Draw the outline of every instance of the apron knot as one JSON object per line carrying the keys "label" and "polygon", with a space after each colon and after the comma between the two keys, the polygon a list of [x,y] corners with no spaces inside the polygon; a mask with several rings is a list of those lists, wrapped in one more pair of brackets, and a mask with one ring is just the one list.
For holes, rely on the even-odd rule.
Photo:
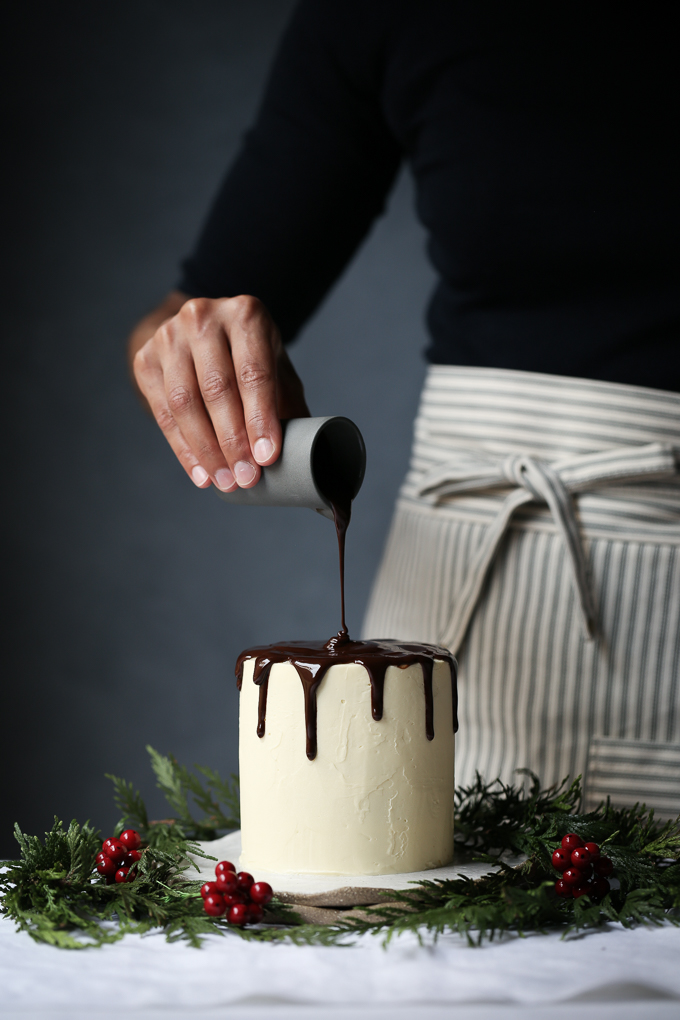
{"label": "apron knot", "polygon": [[516,488],[505,499],[475,553],[455,605],[451,620],[440,642],[457,653],[478,602],[486,577],[515,511],[522,505],[532,502],[548,505],[565,545],[585,636],[591,639],[595,634],[595,608],[588,576],[587,562],[577,522],[572,493],[609,485],[662,479],[676,475],[678,462],[675,448],[668,444],[652,443],[648,445],[620,447],[549,463],[527,455],[519,454],[499,458],[461,450],[461,455],[435,467],[422,479],[417,494],[435,505],[454,495],[508,487],[508,482]]}
{"label": "apron knot", "polygon": [[545,495],[546,487],[555,484],[560,485],[558,476],[545,465],[538,460],[529,456],[519,455],[509,456],[501,463],[500,468],[504,478],[508,481],[527,490],[537,502],[546,502]]}

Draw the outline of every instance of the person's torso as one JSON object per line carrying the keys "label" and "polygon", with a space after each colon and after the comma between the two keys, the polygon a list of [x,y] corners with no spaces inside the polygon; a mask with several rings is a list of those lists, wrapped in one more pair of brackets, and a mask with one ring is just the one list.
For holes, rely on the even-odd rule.
{"label": "person's torso", "polygon": [[671,31],[657,7],[625,12],[601,5],[593,9],[526,5],[464,5],[433,0],[395,5],[385,52],[382,103],[386,118],[411,163],[417,186],[418,212],[430,235],[429,251],[442,281],[431,307],[432,360],[501,365],[560,373],[562,357],[554,346],[570,342],[568,374],[599,374],[649,385],[660,384],[640,377],[642,338],[662,361],[677,344],[680,310],[677,277],[680,249],[677,140],[678,72]]}

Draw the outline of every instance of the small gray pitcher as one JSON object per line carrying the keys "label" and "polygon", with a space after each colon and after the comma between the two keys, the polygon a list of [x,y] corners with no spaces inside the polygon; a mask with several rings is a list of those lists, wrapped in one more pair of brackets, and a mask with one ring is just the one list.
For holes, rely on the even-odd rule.
{"label": "small gray pitcher", "polygon": [[269,467],[263,467],[261,477],[256,485],[248,489],[238,488],[228,494],[215,489],[217,495],[227,503],[257,505],[307,507],[332,520],[331,498],[339,493],[353,499],[357,494],[363,482],[366,460],[365,444],[359,428],[346,417],[332,417],[298,418],[282,422],[283,444],[279,459]]}

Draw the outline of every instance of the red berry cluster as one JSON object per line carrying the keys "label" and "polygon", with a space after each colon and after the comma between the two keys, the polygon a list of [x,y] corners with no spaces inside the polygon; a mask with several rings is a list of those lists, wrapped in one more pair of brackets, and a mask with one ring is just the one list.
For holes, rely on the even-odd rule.
{"label": "red berry cluster", "polygon": [[204,884],[201,889],[205,912],[211,916],[218,917],[226,913],[227,921],[231,924],[240,926],[262,922],[263,908],[272,899],[273,891],[267,882],[255,882],[252,875],[246,872],[236,873],[234,865],[228,861],[221,861],[215,868],[216,880]]}
{"label": "red berry cluster", "polygon": [[610,889],[608,878],[613,872],[613,864],[610,858],[601,855],[599,846],[593,842],[585,843],[576,833],[568,833],[562,838],[561,846],[552,853],[552,866],[561,873],[561,878],[555,882],[555,890],[558,895],[567,898],[578,898],[585,894],[595,901],[601,900]]}
{"label": "red berry cluster", "polygon": [[131,882],[137,877],[136,863],[140,860],[142,855],[140,851],[141,838],[138,832],[132,829],[127,829],[121,833],[120,838],[110,837],[103,842],[101,851],[96,856],[96,870],[102,877],[106,878],[107,884]]}

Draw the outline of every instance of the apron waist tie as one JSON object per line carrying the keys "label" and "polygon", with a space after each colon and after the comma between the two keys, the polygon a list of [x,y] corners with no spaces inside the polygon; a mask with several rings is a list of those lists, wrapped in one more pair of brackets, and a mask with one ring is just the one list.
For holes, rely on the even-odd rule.
{"label": "apron waist tie", "polygon": [[600,452],[566,458],[549,463],[524,455],[513,455],[502,458],[466,451],[427,472],[418,486],[418,495],[435,506],[450,496],[507,487],[509,482],[518,487],[507,496],[473,557],[455,605],[450,622],[440,640],[454,655],[458,652],[477,605],[485,580],[515,511],[521,506],[531,502],[547,504],[566,546],[583,627],[587,638],[595,637],[595,608],[588,576],[587,564],[576,517],[572,493],[617,484],[665,479],[674,476],[678,469],[678,452],[671,444],[653,443],[647,445],[618,447]]}

